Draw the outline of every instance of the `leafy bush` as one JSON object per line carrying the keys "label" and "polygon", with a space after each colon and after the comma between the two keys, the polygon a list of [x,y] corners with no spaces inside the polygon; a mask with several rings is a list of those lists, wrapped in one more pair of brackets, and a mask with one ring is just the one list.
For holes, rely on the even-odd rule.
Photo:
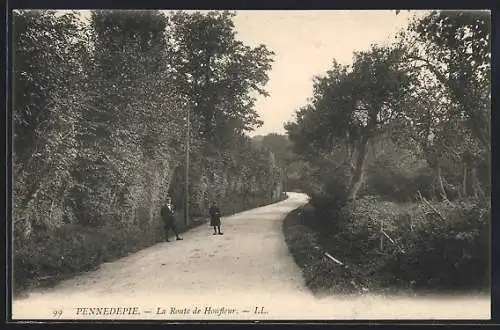
{"label": "leafy bush", "polygon": [[432,194],[432,189],[435,179],[435,175],[423,160],[418,158],[414,153],[408,150],[394,147],[390,142],[385,151],[376,157],[373,161],[368,164],[365,176],[366,178],[360,196],[379,196],[388,200],[400,202],[407,202],[415,197],[419,191],[424,197],[429,198]]}
{"label": "leafy bush", "polygon": [[[312,281],[310,287],[330,291],[334,288],[336,292],[358,290],[350,285],[351,280],[371,290],[389,292],[402,290],[435,291],[482,290],[487,288],[489,283],[489,239],[490,203],[473,200],[463,200],[453,204],[445,202],[428,204],[420,203],[397,203],[385,201],[374,197],[365,197],[334,211],[318,212],[311,203],[307,212],[301,212],[301,220],[296,220],[303,227],[286,241],[291,245],[302,246],[303,252],[292,251],[298,247],[290,248],[292,253],[302,260],[315,256],[307,245],[318,246],[345,262],[349,267],[349,272],[328,272],[324,267],[331,270],[336,268],[322,265],[324,258],[317,257],[310,267],[302,266],[306,280]],[[383,219],[383,229],[395,243],[384,237],[384,251],[380,251],[381,221]],[[299,231],[309,233],[303,235]]]}
{"label": "leafy bush", "polygon": [[347,198],[347,184],[346,184],[349,173],[347,167],[341,166],[334,170],[319,174],[315,179],[318,188],[309,190],[310,202],[316,211],[322,215],[326,215],[326,213],[339,210],[345,203]]}
{"label": "leafy bush", "polygon": [[443,288],[455,290],[486,287],[489,283],[489,262],[490,258],[489,239],[490,208],[468,201],[457,205],[449,206],[442,205],[438,210],[446,220],[441,219],[438,214],[430,214],[426,216],[427,221],[417,223],[413,230],[397,230],[396,234],[399,235],[405,247],[406,253],[392,255],[387,261],[386,267],[387,273],[401,281],[414,283],[415,287],[430,289]]}
{"label": "leafy bush", "polygon": [[381,285],[394,285],[413,286],[419,289],[445,289],[454,290],[484,287],[488,282],[489,258],[489,207],[473,201],[464,201],[454,204],[439,203],[425,204],[398,204],[364,199],[359,201],[349,210],[351,227],[348,232],[356,243],[352,253],[360,252],[356,257],[361,259],[370,250],[376,249],[379,238],[380,219],[384,221],[384,231],[396,242],[395,246],[385,238],[386,254],[378,257],[381,261],[378,273]]}

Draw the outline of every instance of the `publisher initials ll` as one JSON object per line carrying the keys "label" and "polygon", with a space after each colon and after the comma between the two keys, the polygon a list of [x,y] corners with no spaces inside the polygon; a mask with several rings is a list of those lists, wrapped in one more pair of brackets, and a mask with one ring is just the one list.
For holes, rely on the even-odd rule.
{"label": "publisher initials ll", "polygon": [[264,314],[268,313],[264,311],[264,307],[256,307],[255,310],[255,312],[253,313],[258,314]]}

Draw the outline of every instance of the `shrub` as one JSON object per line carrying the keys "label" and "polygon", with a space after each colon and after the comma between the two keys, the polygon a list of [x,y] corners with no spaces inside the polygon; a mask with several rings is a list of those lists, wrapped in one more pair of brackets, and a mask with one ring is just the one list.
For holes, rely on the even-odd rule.
{"label": "shrub", "polygon": [[331,175],[320,176],[320,177],[316,179],[320,188],[309,191],[310,201],[311,204],[314,208],[316,213],[321,215],[321,217],[328,217],[327,213],[338,211],[345,204],[347,197],[346,174],[347,168],[340,167],[333,171]]}
{"label": "shrub", "polygon": [[387,262],[387,268],[389,273],[403,281],[415,283],[415,287],[430,289],[442,288],[454,290],[476,288],[484,288],[489,282],[489,233],[490,209],[478,204],[472,204],[467,202],[452,206],[441,205],[440,212],[446,220],[435,214],[426,215],[428,221],[419,223],[413,231],[397,231],[406,247],[406,253],[393,255]]}
{"label": "shrub", "polygon": [[[432,194],[432,189],[428,188],[433,186],[435,179],[435,175],[431,169],[421,160],[414,159],[414,157],[403,152],[403,155],[385,154],[380,155],[366,170],[366,179],[362,190],[360,196],[366,195],[370,196],[377,195],[385,199],[400,202],[406,202],[412,199],[416,196],[419,190],[424,197],[429,198]],[[410,158],[410,160],[405,159]]]}
{"label": "shrub", "polygon": [[[433,203],[429,205],[421,203],[396,203],[369,196],[365,197],[345,205],[339,210],[322,211],[318,212],[312,204],[308,207],[309,211],[302,214],[302,225],[306,226],[313,233],[301,239],[309,239],[326,251],[347,263],[350,268],[348,277],[373,290],[389,291],[405,289],[441,291],[480,290],[487,288],[489,281],[489,240],[490,202],[471,200],[464,200],[454,203]],[[345,278],[335,274],[326,275],[322,265],[317,264],[314,269],[308,268],[307,272],[315,272],[323,282],[323,289],[329,290],[341,281],[346,282]],[[381,219],[385,231],[393,240],[394,244],[384,237],[384,252],[380,251]],[[313,280],[315,284],[321,286],[317,280]]]}

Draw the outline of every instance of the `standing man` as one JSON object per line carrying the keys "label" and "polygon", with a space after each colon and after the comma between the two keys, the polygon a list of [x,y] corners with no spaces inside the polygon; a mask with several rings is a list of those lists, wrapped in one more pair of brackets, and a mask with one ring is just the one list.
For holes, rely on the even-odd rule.
{"label": "standing man", "polygon": [[161,215],[164,222],[164,226],[166,238],[166,241],[169,242],[168,236],[170,228],[175,233],[177,241],[178,240],[182,240],[182,239],[179,235],[177,229],[175,225],[174,210],[173,206],[171,203],[171,197],[167,196],[166,200],[166,204],[162,207],[161,211]]}
{"label": "standing man", "polygon": [[223,234],[220,229],[221,224],[220,215],[220,210],[215,201],[214,201],[212,205],[209,210],[210,215],[211,219],[211,226],[213,226],[214,230],[213,236],[214,235],[223,235]]}

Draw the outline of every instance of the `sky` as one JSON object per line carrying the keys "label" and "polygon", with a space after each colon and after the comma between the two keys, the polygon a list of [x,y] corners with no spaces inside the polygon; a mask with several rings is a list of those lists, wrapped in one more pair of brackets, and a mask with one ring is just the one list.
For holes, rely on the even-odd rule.
{"label": "sky", "polygon": [[[256,109],[264,123],[262,127],[258,128],[248,135],[263,135],[274,132],[284,134],[284,123],[293,120],[295,111],[307,103],[307,99],[312,96],[313,76],[324,74],[331,66],[333,59],[342,64],[352,64],[353,51],[368,50],[372,44],[380,44],[393,41],[395,34],[406,26],[413,15],[422,15],[424,11],[401,11],[397,16],[395,10],[253,10],[237,11],[234,19],[236,38],[251,46],[263,44],[275,53],[272,68],[268,74],[270,79],[265,88],[271,96],[257,96]],[[90,16],[88,11],[81,11],[84,17]]]}

